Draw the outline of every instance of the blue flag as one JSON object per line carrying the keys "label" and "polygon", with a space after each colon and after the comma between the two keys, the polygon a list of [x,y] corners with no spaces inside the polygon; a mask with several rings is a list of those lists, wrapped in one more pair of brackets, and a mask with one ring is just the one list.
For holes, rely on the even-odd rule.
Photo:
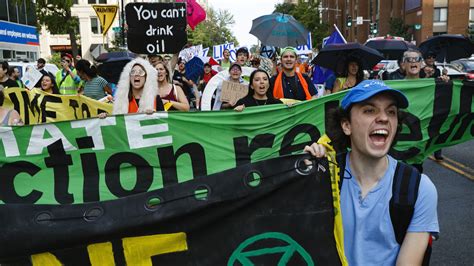
{"label": "blue flag", "polygon": [[[315,67],[314,65],[312,79],[313,84],[324,84],[329,77],[334,74],[333,71],[316,65]],[[336,25],[334,25],[335,29],[331,35],[323,39],[323,42],[322,47],[324,47],[329,44],[346,43],[345,39],[340,32]],[[330,84],[326,84],[326,87],[332,87],[332,85]]]}

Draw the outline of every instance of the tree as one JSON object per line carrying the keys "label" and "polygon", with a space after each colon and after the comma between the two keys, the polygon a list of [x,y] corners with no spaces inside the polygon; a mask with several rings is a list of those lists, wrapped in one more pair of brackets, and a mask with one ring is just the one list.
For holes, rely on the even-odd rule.
{"label": "tree", "polygon": [[406,40],[410,40],[412,32],[410,31],[411,27],[407,25],[405,25],[403,19],[399,18],[390,18],[389,24],[390,26],[389,34],[393,36],[403,37]]}
{"label": "tree", "polygon": [[10,1],[19,5],[26,2],[28,6],[34,5],[38,23],[37,27],[40,31],[43,25],[53,34],[68,34],[71,42],[73,56],[75,59],[78,54],[77,36],[79,27],[79,22],[78,18],[71,15],[71,8],[73,4],[73,0],[36,0],[36,4],[31,1],[21,0],[10,0]]}
{"label": "tree", "polygon": [[305,28],[311,32],[312,38],[312,44],[314,48],[317,44],[322,43],[322,39],[330,34],[329,29],[329,25],[326,23],[321,23],[319,5],[320,7],[320,0],[299,0],[298,4],[284,3],[275,5],[275,9],[274,12],[278,12],[291,15],[298,21],[305,26]]}
{"label": "tree", "polygon": [[230,42],[234,42],[234,46],[238,46],[238,42],[236,38],[233,34],[230,28],[235,22],[232,14],[227,10],[215,10],[211,7],[206,10],[206,20],[197,25],[193,32],[188,26],[188,39],[193,45],[197,45],[201,44],[205,47],[211,47],[220,44]]}

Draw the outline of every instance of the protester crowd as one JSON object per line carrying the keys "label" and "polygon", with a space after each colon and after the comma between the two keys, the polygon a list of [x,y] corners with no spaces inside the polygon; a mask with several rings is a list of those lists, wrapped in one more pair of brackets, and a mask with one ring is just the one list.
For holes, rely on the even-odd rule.
{"label": "protester crowd", "polygon": [[[123,68],[117,84],[110,83],[98,73],[96,66],[88,61],[80,58],[73,59],[72,55],[65,53],[61,55],[60,69],[55,73],[48,72],[45,68],[46,61],[42,58],[38,59],[36,67],[42,76],[34,87],[51,94],[70,95],[82,95],[96,100],[114,102],[114,114],[123,113],[162,111],[196,111],[200,109],[202,95],[208,84],[220,71],[226,74],[217,84],[211,103],[212,110],[231,109],[241,111],[246,107],[282,103],[288,100],[305,101],[352,88],[368,78],[363,67],[363,58],[352,56],[338,63],[340,69],[325,79],[322,84],[316,84],[315,73],[316,69],[311,63],[311,55],[300,55],[294,47],[281,48],[279,54],[275,53],[271,58],[264,58],[259,53],[251,54],[247,48],[241,47],[235,51],[235,61],[231,60],[230,51],[225,49],[217,66],[205,62],[197,78],[189,78],[186,68],[186,60],[175,55],[148,55],[146,59],[138,58],[131,61]],[[431,52],[422,55],[420,51],[408,49],[398,61],[399,69],[389,74],[385,73],[380,77],[387,80],[425,78],[433,78],[448,81],[450,77],[438,70],[434,64],[435,53]],[[21,80],[20,73],[16,67],[9,67],[8,62],[3,61],[0,65],[0,86],[25,88]],[[244,98],[225,101],[221,99],[222,89],[225,82],[241,84],[248,87],[248,93]],[[253,71],[249,76],[243,75],[243,68],[249,68]],[[436,157],[442,159],[441,155],[437,152]]]}

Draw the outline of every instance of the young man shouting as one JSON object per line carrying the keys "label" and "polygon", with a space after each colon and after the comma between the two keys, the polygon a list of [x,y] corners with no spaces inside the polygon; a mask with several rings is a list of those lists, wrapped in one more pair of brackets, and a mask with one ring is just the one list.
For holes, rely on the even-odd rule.
{"label": "young man shouting", "polygon": [[[400,241],[392,221],[396,221],[396,214],[392,214],[392,194],[394,186],[393,182],[398,162],[387,153],[400,129],[399,118],[399,109],[408,107],[408,101],[402,92],[390,88],[380,81],[365,80],[349,91],[343,99],[340,108],[327,120],[333,123],[327,126],[327,136],[322,137],[318,143],[305,147],[306,151],[319,158],[328,154],[334,146],[336,152],[343,155],[345,164],[338,167],[344,167],[340,197],[341,211],[344,236],[344,252],[349,265],[421,265],[432,233],[439,232],[437,213],[437,192],[435,187],[426,175],[421,174],[413,215],[409,221]],[[410,168],[415,175],[419,173],[415,170]],[[410,165],[403,165],[405,170]]]}

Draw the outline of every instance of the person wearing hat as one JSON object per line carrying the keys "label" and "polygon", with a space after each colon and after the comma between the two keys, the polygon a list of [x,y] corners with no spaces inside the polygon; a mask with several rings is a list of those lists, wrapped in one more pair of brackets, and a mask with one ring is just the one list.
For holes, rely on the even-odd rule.
{"label": "person wearing hat", "polygon": [[[48,76],[52,77],[54,84],[55,82],[56,84],[54,75],[55,74],[51,73],[45,69],[46,64],[46,60],[42,58],[39,58],[37,61],[36,69],[42,74],[42,76],[48,75]],[[34,87],[37,88],[41,88],[41,80],[39,80],[35,85]]]}
{"label": "person wearing hat", "polygon": [[[437,78],[441,76],[441,72],[435,65],[436,53],[433,51],[429,51],[423,57],[425,65],[421,70],[420,73],[420,78],[427,78],[432,77]],[[431,71],[425,71],[426,66]],[[434,69],[434,73],[430,73],[433,71]]]}
{"label": "person wearing hat", "polygon": [[73,66],[73,56],[67,53],[63,53],[61,56],[61,65],[62,69],[59,69],[56,73],[55,77],[58,88],[59,88],[60,94],[67,95],[77,94],[80,87],[81,81],[80,77],[77,74],[76,70]]}
{"label": "person wearing hat", "polygon": [[296,49],[292,47],[284,47],[281,52],[281,64],[282,70],[276,75],[272,77],[270,90],[271,89],[275,98],[279,99],[283,98],[301,100],[309,100],[317,97],[317,90],[307,75],[296,71],[296,62],[297,56]]}
{"label": "person wearing hat", "polygon": [[[408,100],[402,92],[391,88],[377,80],[365,80],[350,90],[342,100],[341,106],[328,115],[326,133],[317,143],[305,147],[305,151],[318,158],[328,156],[328,160],[335,159],[342,174],[340,178],[340,211],[342,219],[344,253],[349,265],[421,265],[432,233],[439,232],[437,213],[437,192],[435,186],[427,176],[419,173],[416,169],[393,158],[388,153],[401,129],[400,116],[400,109],[408,107]],[[416,175],[410,181],[419,176],[418,192],[412,215],[405,226],[402,237],[398,238],[394,232],[396,222],[392,222],[392,190],[397,183],[392,183],[399,163],[404,170]]]}
{"label": "person wearing hat", "polygon": [[[229,69],[229,76],[227,80],[227,81],[242,84],[248,85],[248,81],[247,83],[242,77],[242,69],[241,65],[237,63],[232,63]],[[216,89],[215,98],[214,104],[212,110],[216,110],[227,109],[232,107],[237,103],[235,102],[226,103],[228,102],[222,102],[221,95],[222,91],[223,81],[221,81],[218,85]]]}

